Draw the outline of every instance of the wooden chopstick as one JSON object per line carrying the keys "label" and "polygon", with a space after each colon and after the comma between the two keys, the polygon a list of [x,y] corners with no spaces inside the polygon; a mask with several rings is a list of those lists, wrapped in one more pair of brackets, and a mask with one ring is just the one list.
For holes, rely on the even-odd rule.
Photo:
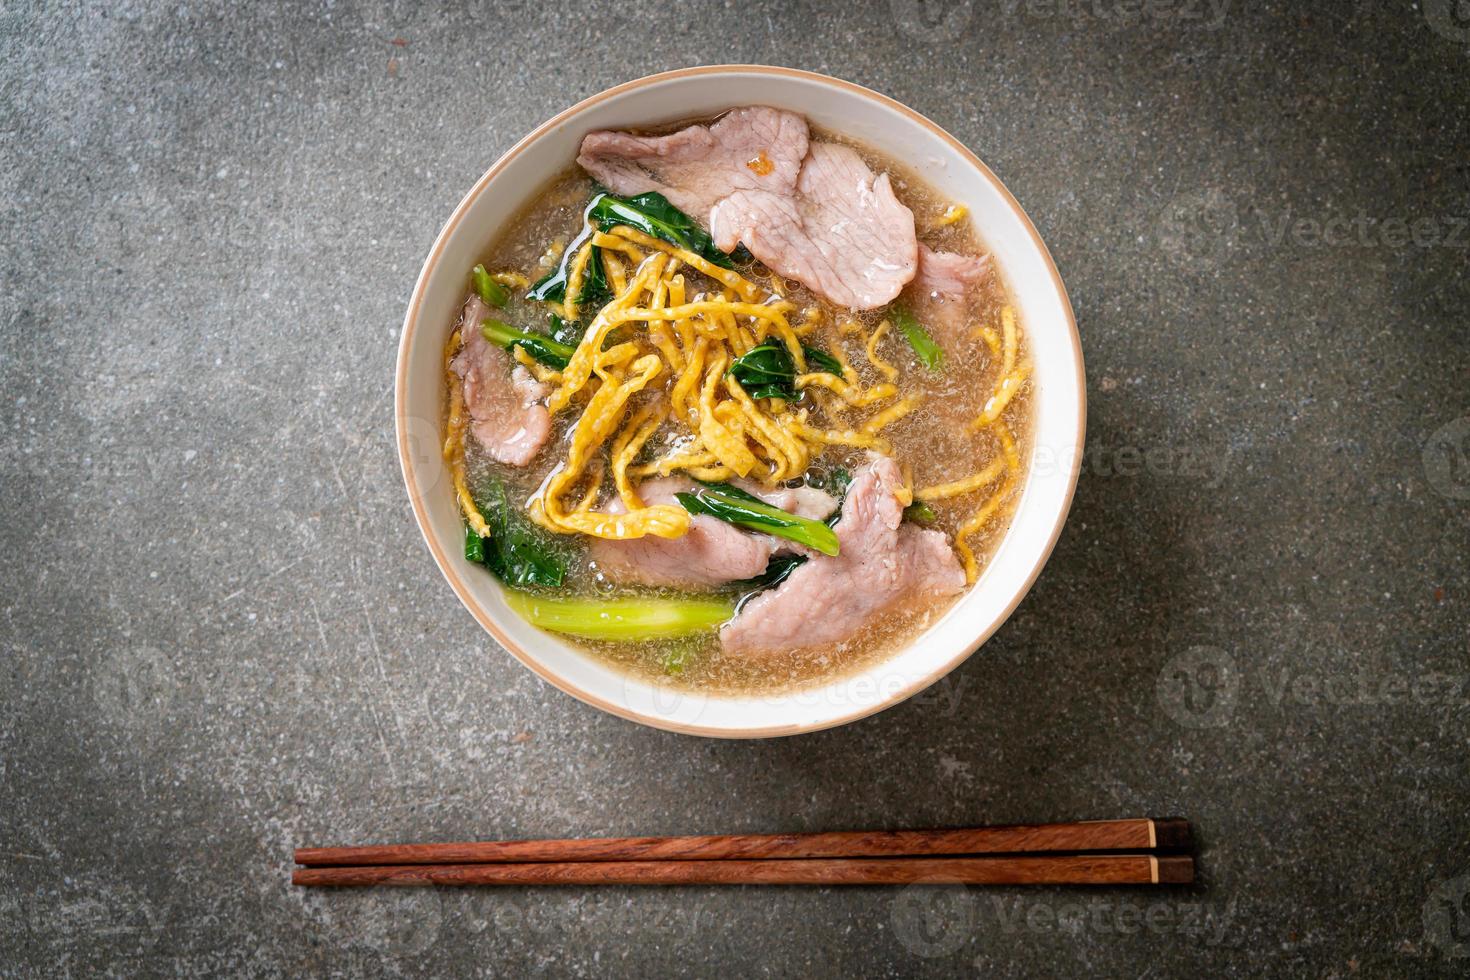
{"label": "wooden chopstick", "polygon": [[312,867],[433,865],[550,862],[561,863],[843,858],[1111,851],[1127,851],[1186,848],[1192,842],[1189,822],[1178,818],[1138,818],[1131,819],[912,831],[851,831],[793,834],[752,834],[701,836],[564,839],[389,845],[296,849],[295,863]]}
{"label": "wooden chopstick", "polygon": [[983,885],[1135,885],[1186,884],[1193,881],[1193,858],[1183,855],[1051,855],[1028,857],[725,860],[510,863],[300,868],[293,871],[292,884],[305,886],[638,885],[894,885],[932,882]]}

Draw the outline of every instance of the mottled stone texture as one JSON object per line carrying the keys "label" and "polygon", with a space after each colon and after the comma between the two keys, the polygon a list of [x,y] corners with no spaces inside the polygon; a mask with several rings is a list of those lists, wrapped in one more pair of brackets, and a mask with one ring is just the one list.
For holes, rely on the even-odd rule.
{"label": "mottled stone texture", "polygon": [[[7,5],[0,17],[0,490],[0,974],[504,974],[656,974],[1311,975],[1458,974],[1470,949],[1467,781],[1470,494],[1470,173],[1470,22],[1456,3],[1031,2],[786,4],[529,3],[462,11],[395,3]],[[1069,525],[1034,591],[984,650],[928,696],[842,729],[779,742],[723,743],[662,734],[606,716],[545,686],[485,637],[441,581],[413,524],[390,439],[391,373],[403,307],[422,258],[456,200],[496,157],[544,117],[608,85],[660,69],[717,61],[769,62],[827,71],[887,92],[934,118],[982,155],[1027,207],[1056,256],[1076,308],[1089,368],[1090,451]],[[300,893],[286,886],[289,848],[301,842],[935,825],[1171,812],[1190,814],[1203,836],[1203,883],[1185,892],[726,889]]]}

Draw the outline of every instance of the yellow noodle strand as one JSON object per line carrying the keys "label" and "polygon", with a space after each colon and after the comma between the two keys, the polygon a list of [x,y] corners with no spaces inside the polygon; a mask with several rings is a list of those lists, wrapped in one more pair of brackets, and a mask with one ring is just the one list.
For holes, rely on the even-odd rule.
{"label": "yellow noodle strand", "polygon": [[1014,484],[1014,476],[1008,475],[1001,487],[981,508],[958,529],[955,536],[955,547],[960,552],[965,569],[967,584],[973,584],[978,577],[978,561],[968,542],[969,537],[980,530],[1001,511],[1002,505],[1006,504]]}
{"label": "yellow noodle strand", "polygon": [[756,302],[764,292],[759,286],[733,271],[716,266],[697,254],[654,238],[628,226],[613,227],[612,233],[649,249],[654,249],[673,256],[712,279],[733,290],[746,302]]}
{"label": "yellow noodle strand", "polygon": [[733,478],[736,474],[726,466],[717,465],[706,467],[691,467],[687,471],[692,478],[705,482],[725,482]]}
{"label": "yellow noodle strand", "polygon": [[617,383],[604,383],[592,397],[571,433],[571,446],[567,460],[550,478],[531,506],[531,518],[549,529],[561,533],[582,533],[598,537],[619,539],[636,538],[650,534],[668,538],[679,537],[688,530],[688,513],[681,506],[659,505],[633,510],[625,514],[610,515],[587,511],[567,512],[561,506],[560,496],[579,481],[594,452],[602,445],[621,422],[628,401],[662,371],[662,361],[652,354],[640,357],[632,363],[630,376]]}
{"label": "yellow noodle strand", "polygon": [[951,204],[936,222],[936,227],[944,227],[955,224],[968,216],[969,210],[964,204]]}
{"label": "yellow noodle strand", "polygon": [[649,283],[659,277],[668,258],[661,254],[652,257],[641,265],[633,280],[597,314],[563,372],[563,383],[548,399],[548,409],[553,415],[565,408],[573,396],[587,384],[608,334],[618,324],[637,317],[624,316],[625,308],[639,299]]}
{"label": "yellow noodle strand", "polygon": [[1007,306],[1002,309],[1001,314],[1003,329],[1003,364],[1001,372],[1002,376],[1009,376],[1014,370],[1019,343],[1019,335],[1014,313],[1011,307]]}
{"label": "yellow noodle strand", "polygon": [[948,499],[966,494],[991,484],[1006,471],[1007,463],[1005,459],[999,457],[978,473],[966,478],[919,489],[914,492],[918,499],[930,502]]}
{"label": "yellow noodle strand", "polygon": [[[673,372],[681,372],[684,366],[684,357],[675,337],[673,321],[659,320],[651,320],[648,324],[648,335],[651,342],[658,349]],[[671,289],[671,282],[667,279],[660,279],[655,289],[652,302],[657,306],[666,303]]]}
{"label": "yellow noodle strand", "polygon": [[829,352],[833,357],[842,366],[842,379],[849,383],[854,383],[857,379],[856,374],[844,352],[839,344],[833,344]]}
{"label": "yellow noodle strand", "polygon": [[701,335],[694,343],[693,349],[689,351],[684,369],[673,388],[671,394],[675,418],[697,428],[700,408],[690,400],[700,387],[703,376],[706,352],[710,342]]}
{"label": "yellow noodle strand", "polygon": [[[689,316],[674,318],[675,329],[683,351],[690,351],[695,346],[694,327]],[[669,281],[668,296],[668,302],[671,307],[678,308],[685,305],[686,287],[685,277],[681,274],[672,276]]]}
{"label": "yellow noodle strand", "polygon": [[530,287],[530,280],[525,275],[512,271],[493,273],[490,278],[500,284],[518,289],[525,289]]}
{"label": "yellow noodle strand", "polygon": [[1002,446],[1002,458],[987,468],[987,472],[998,464],[1006,468],[1006,478],[999,490],[957,530],[954,544],[960,553],[965,566],[967,582],[972,584],[978,576],[978,563],[975,555],[968,543],[968,538],[981,529],[1006,505],[1009,510],[1012,506],[1010,497],[1020,478],[1021,472],[1021,461],[1019,450],[1009,429],[1003,422],[998,421],[992,426]]}
{"label": "yellow noodle strand", "polygon": [[1015,396],[1023,387],[1030,373],[1031,366],[1029,361],[1021,364],[1019,368],[999,381],[994,392],[984,407],[981,414],[971,424],[972,430],[988,426],[996,421],[1006,409]]}
{"label": "yellow noodle strand", "polygon": [[830,430],[810,425],[802,421],[796,421],[790,424],[794,431],[810,442],[822,445],[842,445],[875,450],[884,455],[891,455],[891,446],[886,439],[873,434],[849,429],[843,430]]}
{"label": "yellow noodle strand", "polygon": [[587,512],[595,505],[603,481],[605,469],[600,461],[593,461],[587,486],[579,502],[573,512]]}
{"label": "yellow noodle strand", "polygon": [[784,314],[790,307],[790,303],[762,304],[715,299],[686,303],[678,307],[664,307],[652,308],[630,307],[621,311],[624,320],[667,320],[707,313],[720,313],[747,317],[768,322],[790,332]]}
{"label": "yellow noodle strand", "polygon": [[876,352],[877,345],[890,328],[890,323],[885,318],[867,339],[865,347],[867,357],[871,365],[886,377],[889,382],[896,381],[899,373],[897,368],[880,358]]}
{"label": "yellow noodle strand", "polygon": [[614,294],[619,294],[625,291],[627,284],[626,268],[621,260],[613,252],[603,252],[602,257],[603,268]]}
{"label": "yellow noodle strand", "polygon": [[815,386],[825,388],[839,395],[845,404],[857,407],[866,407],[896,395],[898,391],[897,386],[887,383],[881,383],[865,390],[851,384],[829,373],[824,372],[797,376],[795,386],[800,390]]}
{"label": "yellow noodle strand", "polygon": [[758,437],[769,446],[772,452],[772,461],[779,464],[773,469],[771,480],[795,479],[806,471],[808,462],[807,449],[779,425],[759,410],[755,403],[734,377],[726,377],[725,382],[728,391],[733,395],[743,411],[754,433],[759,433]]}
{"label": "yellow noodle strand", "polygon": [[715,415],[714,396],[715,387],[721,380],[728,359],[721,352],[713,359],[706,374],[699,401],[700,408],[699,435],[704,445],[728,468],[742,477],[747,476],[756,465],[756,459],[746,446],[743,440],[720,423]]}
{"label": "yellow noodle strand", "polygon": [[581,292],[586,269],[592,253],[592,245],[589,240],[577,253],[568,272],[568,278],[563,305],[563,315],[566,320],[573,321],[578,320],[578,297]]}
{"label": "yellow noodle strand", "polygon": [[633,476],[644,476],[655,475],[666,476],[675,470],[707,466],[717,463],[717,457],[695,445],[675,452],[670,455],[649,463],[631,467],[629,471]]}
{"label": "yellow noodle strand", "polygon": [[1001,422],[997,422],[994,427],[997,435],[1001,442],[1004,458],[1013,475],[1018,476],[1021,470],[1021,461],[1018,448],[1007,426]]}
{"label": "yellow noodle strand", "polygon": [[644,260],[645,254],[633,244],[621,236],[602,232],[595,232],[591,239],[592,244],[605,250],[622,251],[635,265]]}
{"label": "yellow noodle strand", "polygon": [[993,356],[1001,356],[1002,352],[1002,342],[1000,337],[993,328],[986,326],[976,331],[975,335],[983,339],[991,351]]}
{"label": "yellow noodle strand", "polygon": [[919,406],[921,399],[915,396],[907,396],[875,415],[863,425],[862,430],[866,433],[876,433],[886,426],[902,418]]}
{"label": "yellow noodle strand", "polygon": [[640,409],[614,442],[611,451],[613,472],[615,484],[626,507],[630,512],[640,510],[645,506],[628,479],[628,468],[648,440],[668,417],[668,404],[661,399]]}
{"label": "yellow noodle strand", "polygon": [[538,381],[548,384],[559,384],[561,380],[561,373],[539,362],[522,347],[517,345],[511,348],[511,353],[514,359],[527,368]]}
{"label": "yellow noodle strand", "polygon": [[460,379],[452,370],[452,358],[460,343],[461,333],[455,329],[450,337],[444,353],[444,370],[449,393],[449,402],[446,424],[446,437],[441,450],[441,455],[450,472],[452,485],[462,514],[476,534],[483,538],[491,536],[491,531],[475,503],[469,488],[464,453],[464,432],[468,425]]}

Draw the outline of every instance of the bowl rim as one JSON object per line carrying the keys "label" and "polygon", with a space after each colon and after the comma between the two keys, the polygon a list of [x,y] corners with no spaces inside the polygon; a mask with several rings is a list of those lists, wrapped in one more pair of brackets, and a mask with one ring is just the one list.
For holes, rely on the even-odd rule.
{"label": "bowl rim", "polygon": [[[1070,512],[1081,467],[1086,425],[1086,391],[1083,352],[1071,301],[1053,257],[1029,216],[997,175],[968,147],[926,116],[890,97],[859,84],[820,73],[781,66],[746,64],[725,64],[684,68],[651,74],[613,86],[582,100],[540,124],[499,157],[462,198],[441,229],[418,275],[406,310],[395,369],[395,422],[397,451],[405,485],[419,530],[442,574],[472,617],[506,650],[544,681],[582,702],[625,720],[675,733],[732,739],[777,737],[819,731],[852,723],[891,707],[923,691],[965,662],[1007,621],[1034,584],[1053,551]],[[829,85],[879,103],[906,116],[947,144],[991,184],[1019,221],[1042,258],[1061,302],[1076,367],[1074,382],[1078,400],[1076,440],[1071,452],[1064,497],[1044,546],[1004,609],[963,651],[922,678],[872,704],[860,706],[845,714],[810,723],[794,723],[735,729],[679,723],[614,702],[583,689],[542,665],[495,622],[473,597],[458,568],[431,534],[426,505],[413,480],[406,392],[410,349],[429,277],[471,205],[512,160],[545,135],[600,102],[649,85],[684,78],[723,73],[772,75]]]}

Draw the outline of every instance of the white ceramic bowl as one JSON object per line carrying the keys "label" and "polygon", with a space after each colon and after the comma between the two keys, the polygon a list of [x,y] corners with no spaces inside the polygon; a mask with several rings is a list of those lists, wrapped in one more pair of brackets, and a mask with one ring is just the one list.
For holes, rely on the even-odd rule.
{"label": "white ceramic bowl", "polygon": [[[673,731],[720,737],[764,737],[818,730],[862,718],[919,692],[959,665],[1000,626],[1030,588],[1059,536],[1075,488],[1084,434],[1084,378],[1080,345],[1070,305],[1056,267],[1028,217],[998,179],[976,156],[938,126],[894,100],[842,80],[784,68],[717,65],[658,74],[609,89],[559,114],[520,141],[487,171],[452,213],[425,262],[406,313],[397,367],[395,412],[400,457],[413,510],[435,560],[467,609],[505,648],[547,681],[589,704],[634,721]],[[820,688],[776,696],[728,698],[690,694],[630,677],[527,623],[506,607],[500,584],[462,558],[462,524],[439,450],[444,402],[442,350],[466,290],[466,273],[511,219],[552,176],[572,163],[584,133],[601,128],[645,127],[755,103],[788,109],[909,165],[945,197],[965,204],[1013,290],[1033,356],[1035,429],[1029,474],[1010,530],[973,588],[942,618],[895,656],[863,672]]]}

